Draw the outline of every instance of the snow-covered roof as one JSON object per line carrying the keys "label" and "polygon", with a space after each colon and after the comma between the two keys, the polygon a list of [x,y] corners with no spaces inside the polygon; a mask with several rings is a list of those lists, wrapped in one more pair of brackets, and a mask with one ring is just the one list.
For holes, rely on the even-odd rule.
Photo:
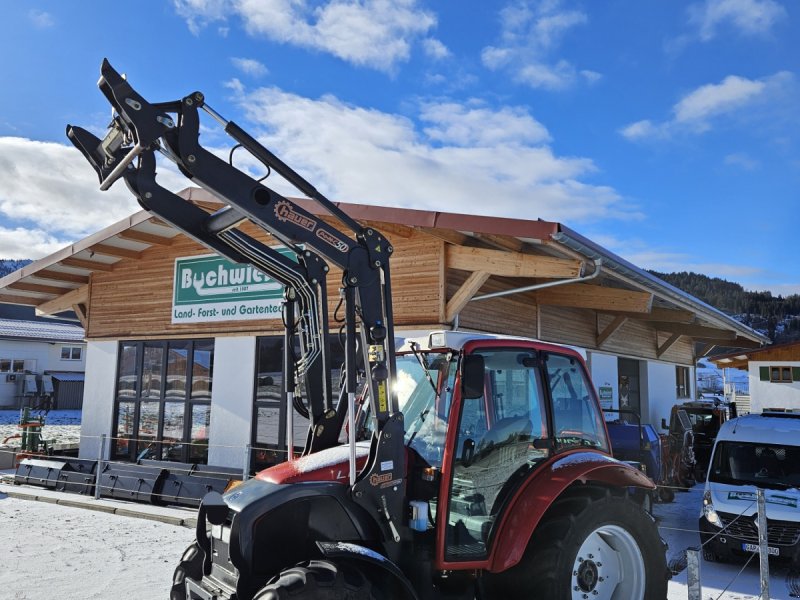
{"label": "snow-covered roof", "polygon": [[0,319],[0,338],[5,338],[62,342],[83,342],[85,335],[84,330],[81,326],[59,323],[35,322],[10,319]]}

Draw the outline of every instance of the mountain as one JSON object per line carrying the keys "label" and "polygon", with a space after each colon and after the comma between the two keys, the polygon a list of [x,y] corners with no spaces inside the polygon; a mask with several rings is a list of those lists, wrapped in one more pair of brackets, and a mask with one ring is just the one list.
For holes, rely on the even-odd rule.
{"label": "mountain", "polygon": [[21,259],[17,260],[13,259],[0,259],[0,277],[3,277],[23,267],[32,262],[30,259]]}
{"label": "mountain", "polygon": [[800,295],[774,296],[769,291],[761,292],[747,291],[739,284],[718,278],[712,278],[701,274],[690,272],[662,273],[650,270],[653,275],[712,306],[756,330],[769,336],[773,342],[786,342],[800,339]]}

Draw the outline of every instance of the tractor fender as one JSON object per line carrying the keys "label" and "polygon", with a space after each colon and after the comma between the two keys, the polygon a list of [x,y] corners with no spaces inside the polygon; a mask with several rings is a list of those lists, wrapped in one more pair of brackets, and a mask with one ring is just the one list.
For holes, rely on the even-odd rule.
{"label": "tractor fender", "polygon": [[605,454],[578,450],[559,455],[538,469],[510,498],[501,511],[501,519],[493,535],[495,547],[490,557],[488,571],[500,572],[516,565],[522,557],[529,541],[544,514],[556,500],[571,486],[593,483],[622,490],[632,487],[654,490],[657,486],[640,471]]}
{"label": "tractor fender", "polygon": [[[398,566],[385,556],[369,548],[354,543],[336,542],[317,542],[317,546],[325,557],[335,561],[351,561],[367,572],[373,581],[392,582],[392,593],[388,596],[397,600],[418,600],[418,597],[411,583],[405,576]],[[373,575],[377,572],[381,573],[378,578]]]}

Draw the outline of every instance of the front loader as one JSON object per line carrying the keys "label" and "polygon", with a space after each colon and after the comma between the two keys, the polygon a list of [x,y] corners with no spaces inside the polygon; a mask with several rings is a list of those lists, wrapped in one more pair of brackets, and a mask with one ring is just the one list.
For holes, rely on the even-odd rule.
{"label": "front loader", "polygon": [[[209,493],[198,510],[196,542],[186,550],[175,571],[171,600],[363,599],[410,600],[519,598],[648,600],[665,598],[667,572],[664,549],[653,520],[632,498],[632,490],[654,488],[647,476],[612,457],[604,420],[582,357],[570,349],[533,340],[442,330],[396,343],[393,326],[389,261],[393,248],[379,232],[360,225],[246,132],[211,109],[200,91],[171,102],[149,103],[105,60],[98,85],[115,110],[108,132],[102,140],[80,127],[67,126],[67,135],[96,171],[103,190],[121,178],[145,209],[229,260],[253,265],[285,286],[283,317],[286,332],[283,397],[289,408],[311,419],[305,449],[296,459],[289,441],[288,461],[265,470],[225,494]],[[333,217],[325,220],[199,145],[201,111],[216,120],[236,143]],[[329,264],[342,270],[344,376],[341,390],[331,390],[328,311],[325,285]],[[226,205],[211,215],[156,183],[156,156],[159,152],[175,164],[183,175],[220,198]],[[254,224],[295,253],[296,262],[240,230],[243,223]]]}

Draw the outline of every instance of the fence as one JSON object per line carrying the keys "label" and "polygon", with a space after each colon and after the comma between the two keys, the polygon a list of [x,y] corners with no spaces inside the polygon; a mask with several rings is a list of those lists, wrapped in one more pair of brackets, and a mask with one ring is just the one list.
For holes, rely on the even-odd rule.
{"label": "fence", "polygon": [[[81,441],[95,441],[100,450],[95,460],[82,460],[96,465],[93,471],[85,471],[79,478],[81,482],[72,481],[62,473],[51,474],[35,473],[27,477],[25,483],[54,487],[62,480],[67,491],[75,491],[96,497],[121,497],[139,500],[148,498],[155,504],[167,497],[170,503],[196,505],[203,494],[183,494],[172,491],[166,494],[143,482],[141,472],[136,471],[136,467],[167,470],[169,475],[161,474],[163,481],[173,481],[194,477],[199,481],[201,490],[212,480],[219,480],[226,487],[233,482],[245,480],[254,476],[252,453],[268,449],[275,457],[276,463],[286,459],[287,451],[261,447],[220,445],[241,452],[244,466],[240,469],[203,465],[198,470],[198,465],[163,461],[120,461],[109,458],[111,446],[114,441],[152,442],[152,439],[115,438],[103,435],[99,436],[81,436]],[[758,557],[760,565],[761,599],[770,598],[770,581],[767,545],[768,535],[762,490],[758,490],[757,498],[743,507],[740,512],[723,524],[721,528],[696,547],[691,547],[669,558],[669,567],[675,574],[687,569],[688,577],[688,600],[701,600],[702,580],[700,556],[710,557],[709,545],[713,539],[731,532],[742,519],[750,519],[754,508],[759,509],[759,552],[753,552],[714,600],[722,598],[748,566]],[[702,505],[702,487],[659,486],[690,495],[698,511]],[[800,574],[791,570],[784,583],[789,597],[800,598]],[[663,538],[675,531],[695,534],[699,538],[702,532],[698,529],[676,528],[662,521],[657,524]],[[0,447],[0,458],[15,451]],[[182,484],[181,489],[198,489]],[[208,444],[190,444],[207,448]],[[347,454],[342,454],[342,462],[346,462]],[[786,594],[774,597],[787,598]],[[155,440],[162,443],[168,440]]]}

